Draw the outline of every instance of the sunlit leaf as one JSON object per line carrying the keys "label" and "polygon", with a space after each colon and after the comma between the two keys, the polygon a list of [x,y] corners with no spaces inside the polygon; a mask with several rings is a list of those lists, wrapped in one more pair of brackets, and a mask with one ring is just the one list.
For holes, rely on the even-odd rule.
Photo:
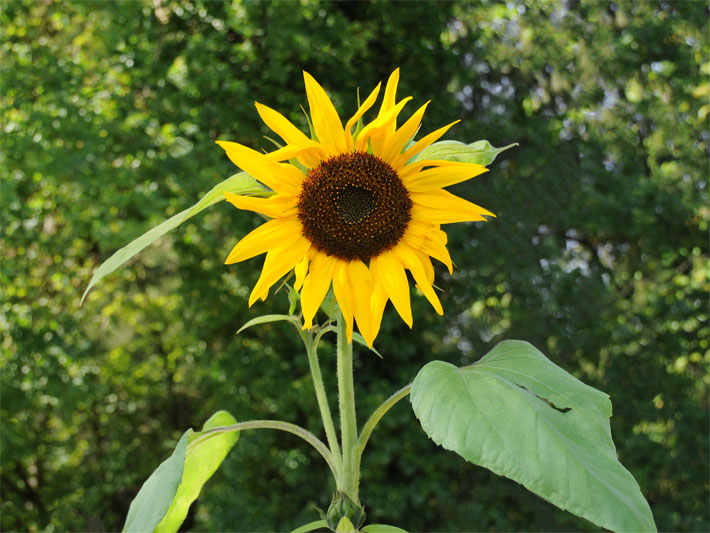
{"label": "sunlit leaf", "polygon": [[184,520],[191,504],[198,496],[203,485],[213,474],[238,439],[238,432],[216,433],[208,433],[210,429],[236,424],[234,417],[225,411],[218,411],[206,422],[201,432],[195,432],[190,429],[183,434],[172,455],[157,468],[144,484],[132,502],[123,528],[124,532],[176,532]]}
{"label": "sunlit leaf", "polygon": [[486,140],[477,141],[468,145],[458,141],[441,141],[434,143],[420,152],[417,156],[413,157],[414,161],[420,161],[428,159],[454,161],[468,163],[474,163],[486,166],[490,164],[494,161],[498,154],[510,148],[519,145],[515,143],[499,148],[495,148]]}
{"label": "sunlit leaf", "polygon": [[156,240],[205,209],[225,199],[224,192],[230,192],[235,194],[259,196],[272,194],[257,183],[254,178],[243,172],[232,176],[214,187],[193,206],[175,215],[137,238],[116,252],[96,269],[82,297],[82,303],[90,290],[98,281],[115,270]]}
{"label": "sunlit leaf", "polygon": [[429,362],[418,374],[412,385],[411,400],[416,415],[426,433],[438,444],[457,453],[467,460],[520,483],[533,492],[558,506],[605,528],[617,531],[655,531],[653,516],[634,478],[618,461],[610,430],[611,403],[607,395],[581,382],[550,361],[529,343],[518,341],[506,341],[499,344],[476,364],[460,368],[441,361]]}

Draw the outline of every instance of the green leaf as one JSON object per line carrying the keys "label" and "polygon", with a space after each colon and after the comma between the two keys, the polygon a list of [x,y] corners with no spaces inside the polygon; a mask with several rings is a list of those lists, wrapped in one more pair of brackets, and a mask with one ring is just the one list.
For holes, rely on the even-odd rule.
{"label": "green leaf", "polygon": [[218,411],[206,422],[201,432],[194,432],[191,428],[183,434],[171,456],[158,467],[144,484],[132,502],[123,528],[124,532],[176,531],[184,520],[190,505],[197,497],[203,485],[211,476],[237,441],[239,436],[238,432],[221,433],[208,433],[211,429],[235,424],[236,420],[227,411]]}
{"label": "green leaf", "polygon": [[212,429],[236,424],[234,417],[226,411],[218,411],[204,424],[202,432],[189,434],[185,460],[185,464],[182,481],[171,505],[167,512],[154,531],[158,533],[176,532],[185,519],[191,504],[198,496],[203,486],[218,468],[239,437],[239,433],[235,431],[223,433],[208,433]]}
{"label": "green leaf", "polygon": [[188,436],[193,430],[188,430],[181,437],[172,455],[157,468],[143,485],[137,495],[131,503],[123,528],[123,532],[152,532],[169,509],[183,477],[183,471],[187,447]]}
{"label": "green leaf", "polygon": [[554,504],[607,529],[618,531],[655,531],[653,516],[634,478],[618,461],[610,430],[611,403],[607,395],[584,384],[554,364],[530,344],[522,341],[506,341],[499,344],[476,364],[461,368],[439,361],[429,362],[419,373],[412,384],[411,399],[414,411],[424,430],[432,440],[469,461],[514,480]]}
{"label": "green leaf", "polygon": [[293,322],[293,317],[289,315],[277,314],[271,314],[269,315],[263,315],[255,318],[249,321],[242,326],[236,333],[239,334],[246,329],[255,325],[279,321],[286,321]]}
{"label": "green leaf", "polygon": [[325,520],[319,520],[304,525],[292,531],[291,533],[308,533],[314,531],[318,529],[327,528],[327,524]]}
{"label": "green leaf", "polygon": [[384,524],[370,524],[365,526],[361,529],[362,533],[408,533],[407,531],[398,527]]}
{"label": "green leaf", "polygon": [[486,166],[490,164],[494,161],[498,154],[510,148],[518,145],[518,143],[514,143],[501,148],[495,148],[486,140],[481,140],[467,145],[458,141],[442,141],[434,143],[423,150],[412,159],[415,161],[420,161],[428,159],[454,161],[468,163],[474,163]]}
{"label": "green leaf", "polygon": [[193,206],[175,215],[137,238],[116,252],[96,269],[81,299],[82,303],[93,286],[104,277],[116,270],[116,269],[156,240],[203,210],[225,199],[224,192],[246,195],[262,196],[272,193],[261,186],[254,178],[243,172],[232,176],[214,187]]}

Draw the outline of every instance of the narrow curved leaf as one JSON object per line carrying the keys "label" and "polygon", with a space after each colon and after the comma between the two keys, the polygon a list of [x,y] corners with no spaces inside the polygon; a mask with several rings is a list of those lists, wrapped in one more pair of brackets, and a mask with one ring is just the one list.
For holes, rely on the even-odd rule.
{"label": "narrow curved leaf", "polygon": [[474,163],[486,166],[490,164],[494,161],[498,154],[510,148],[518,145],[518,143],[514,143],[501,148],[495,148],[486,140],[481,140],[467,145],[458,141],[441,141],[434,143],[420,152],[414,159],[414,161],[429,159],[434,159],[454,161],[468,163]]}
{"label": "narrow curved leaf", "polygon": [[157,468],[144,484],[132,502],[123,528],[123,532],[176,532],[184,520],[191,504],[197,497],[203,485],[211,476],[237,441],[239,436],[238,432],[219,433],[208,433],[212,429],[235,424],[236,420],[227,411],[218,411],[206,422],[201,432],[195,432],[191,429],[187,430],[180,439],[173,454]]}
{"label": "narrow curved leaf", "polygon": [[180,212],[137,238],[127,245],[117,251],[96,269],[81,299],[81,304],[93,286],[101,279],[115,270],[156,240],[203,210],[225,199],[224,192],[246,195],[261,196],[271,194],[252,177],[242,172],[232,176],[214,187],[193,206]]}
{"label": "narrow curved leaf", "polygon": [[653,516],[634,478],[618,461],[610,430],[611,403],[607,395],[584,384],[554,364],[530,344],[522,341],[506,341],[499,344],[476,364],[461,368],[439,361],[429,362],[419,373],[412,384],[411,397],[413,409],[427,435],[446,449],[454,451],[467,460],[516,481],[550,502],[607,529],[618,531],[655,531]]}
{"label": "narrow curved leaf", "polygon": [[380,359],[384,359],[382,356],[376,348],[369,346],[364,338],[360,333],[353,332],[352,340],[360,344],[377,355]]}
{"label": "narrow curved leaf", "polygon": [[241,327],[237,332],[238,334],[252,326],[267,323],[279,321],[286,321],[293,322],[293,318],[289,315],[279,314],[272,314],[268,315],[263,315],[250,320]]}

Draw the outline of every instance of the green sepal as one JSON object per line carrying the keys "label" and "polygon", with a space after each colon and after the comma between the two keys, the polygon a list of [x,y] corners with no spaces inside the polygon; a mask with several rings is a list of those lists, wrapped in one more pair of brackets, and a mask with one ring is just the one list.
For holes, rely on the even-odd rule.
{"label": "green sepal", "polygon": [[[341,532],[357,531],[364,522],[366,517],[364,507],[359,503],[352,500],[346,493],[338,491],[334,494],[329,508],[326,514],[325,519],[329,528],[334,531]],[[342,521],[347,519],[347,523]],[[348,527],[353,529],[347,529]]]}
{"label": "green sepal", "polygon": [[438,160],[443,160],[467,163],[474,163],[486,166],[490,164],[494,161],[498,154],[510,148],[518,145],[518,143],[514,143],[501,148],[495,148],[486,140],[482,140],[467,144],[457,141],[449,140],[447,141],[440,141],[432,144],[413,157],[411,161]]}
{"label": "green sepal", "polygon": [[288,295],[289,303],[289,315],[294,315],[297,307],[297,305],[300,299],[300,295],[299,291],[295,290],[295,288],[289,285],[289,291]]}
{"label": "green sepal", "polygon": [[317,142],[319,142],[312,123],[310,116],[303,107],[302,104],[300,107],[302,111],[306,118],[309,129],[311,139]]}

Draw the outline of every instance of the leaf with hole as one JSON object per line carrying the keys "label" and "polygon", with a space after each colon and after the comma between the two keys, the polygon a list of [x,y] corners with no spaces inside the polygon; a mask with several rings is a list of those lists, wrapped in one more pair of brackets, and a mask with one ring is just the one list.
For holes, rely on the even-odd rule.
{"label": "leaf with hole", "polygon": [[584,384],[550,361],[529,343],[518,341],[503,341],[474,365],[458,368],[443,361],[432,361],[422,368],[412,384],[411,400],[414,411],[427,435],[438,444],[471,462],[516,481],[553,504],[584,518],[601,527],[616,531],[655,531],[655,524],[649,506],[633,476],[618,461],[610,430],[611,403],[607,395]]}

